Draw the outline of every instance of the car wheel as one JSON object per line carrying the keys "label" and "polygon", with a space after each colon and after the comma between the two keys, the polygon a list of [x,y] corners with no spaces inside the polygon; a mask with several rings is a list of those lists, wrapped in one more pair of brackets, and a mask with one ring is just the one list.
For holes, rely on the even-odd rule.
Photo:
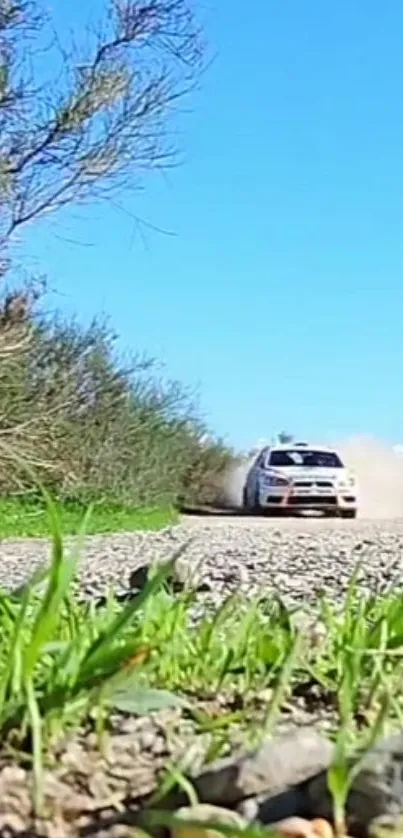
{"label": "car wheel", "polygon": [[345,519],[355,519],[357,516],[357,510],[355,509],[343,509],[345,510],[340,510],[340,516]]}
{"label": "car wheel", "polygon": [[253,510],[255,515],[261,515],[263,514],[263,510],[260,504],[259,499],[259,492],[257,488],[256,488],[254,497],[254,501]]}
{"label": "car wheel", "polygon": [[243,487],[242,496],[242,507],[244,511],[248,511],[249,509],[248,496],[247,487],[245,486]]}

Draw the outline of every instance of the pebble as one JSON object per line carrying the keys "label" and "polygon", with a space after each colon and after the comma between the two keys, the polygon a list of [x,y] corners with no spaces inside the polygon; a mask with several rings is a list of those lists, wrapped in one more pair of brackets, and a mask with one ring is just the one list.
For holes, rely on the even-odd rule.
{"label": "pebble", "polygon": [[177,823],[171,830],[171,834],[172,838],[223,838],[223,833],[211,826],[209,826],[209,822],[217,826],[221,824],[230,827],[232,826],[239,830],[243,830],[247,825],[241,816],[237,813],[224,808],[217,807],[206,804],[198,804],[191,807],[183,807],[175,812],[175,817],[179,821],[183,820],[184,824]]}

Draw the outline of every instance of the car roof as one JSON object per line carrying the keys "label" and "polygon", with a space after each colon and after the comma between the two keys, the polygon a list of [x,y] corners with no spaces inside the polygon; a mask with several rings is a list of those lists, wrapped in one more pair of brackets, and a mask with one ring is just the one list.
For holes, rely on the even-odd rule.
{"label": "car roof", "polygon": [[265,446],[264,450],[268,451],[295,450],[311,451],[326,452],[333,453],[335,449],[331,448],[327,446],[304,443],[295,443],[291,442],[291,443],[278,444]]}

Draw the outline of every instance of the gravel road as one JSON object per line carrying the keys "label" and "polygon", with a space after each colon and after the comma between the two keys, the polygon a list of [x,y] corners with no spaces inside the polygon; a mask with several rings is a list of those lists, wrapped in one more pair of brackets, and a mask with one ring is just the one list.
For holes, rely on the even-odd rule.
{"label": "gravel road", "polygon": [[[187,545],[186,554],[178,560],[193,568],[199,565],[203,581],[209,585],[209,592],[200,595],[214,601],[240,585],[246,591],[276,589],[281,595],[305,604],[314,601],[320,589],[325,588],[337,597],[344,590],[358,559],[362,561],[363,585],[378,590],[402,581],[403,555],[403,521],[342,521],[302,519],[283,520],[225,516],[185,517],[179,525],[156,533],[137,533],[89,538],[80,568],[82,589],[86,595],[102,595],[108,583],[124,593],[131,587],[130,577],[139,566],[167,558],[182,545]],[[176,761],[186,753],[203,755],[208,744],[192,722],[178,708],[148,717],[115,718],[106,754],[99,752],[97,737],[82,730],[68,743],[59,760],[57,769],[47,775],[46,790],[50,813],[55,812],[55,820],[46,821],[41,834],[56,837],[78,835],[75,826],[78,817],[83,829],[106,838],[130,835],[123,825],[126,798],[137,800],[155,789],[158,775],[169,761]],[[0,768],[0,834],[14,833],[35,834],[28,787],[29,773],[5,760]],[[0,543],[0,585],[12,588],[20,583],[49,556],[49,544],[38,539]],[[309,724],[326,733],[334,723],[333,711],[320,703],[315,707],[301,695],[287,706],[278,723],[278,732],[292,732]],[[242,729],[231,725],[231,749],[242,741]],[[106,808],[105,823],[90,812],[110,806],[114,809]],[[71,827],[60,829],[60,812],[64,812]],[[279,766],[288,771],[288,762],[280,759]],[[388,776],[396,777],[388,761]]]}
{"label": "gravel road", "polygon": [[[284,520],[217,516],[188,516],[178,525],[156,533],[137,533],[90,537],[81,564],[81,582],[86,595],[101,595],[111,583],[119,593],[130,589],[130,577],[135,569],[154,560],[164,560],[182,545],[188,545],[180,561],[198,568],[202,580],[210,585],[212,598],[220,598],[222,594],[240,586],[246,591],[261,589],[274,589],[296,601],[312,601],[323,588],[337,595],[345,589],[348,579],[358,560],[362,562],[363,585],[378,590],[403,581],[403,520],[344,521],[300,518]],[[21,584],[32,570],[46,559],[49,553],[49,545],[39,540],[20,540],[0,543],[0,584],[8,588]]]}

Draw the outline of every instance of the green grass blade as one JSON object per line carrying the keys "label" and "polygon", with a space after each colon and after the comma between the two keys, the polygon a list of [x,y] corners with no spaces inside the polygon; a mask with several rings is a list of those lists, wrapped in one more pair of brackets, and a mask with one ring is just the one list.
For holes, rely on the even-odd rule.
{"label": "green grass blade", "polygon": [[34,796],[34,806],[37,813],[41,811],[43,803],[43,769],[42,746],[42,722],[36,697],[34,686],[30,678],[26,685],[27,707],[32,734],[33,758]]}
{"label": "green grass blade", "polygon": [[16,703],[22,704],[23,699],[22,695],[23,687],[23,672],[22,659],[26,627],[25,623],[31,596],[30,590],[26,588],[15,620],[14,627],[10,636],[5,667],[0,682],[0,727],[4,724],[5,720],[9,714],[10,708],[10,700],[12,706]]}
{"label": "green grass blade", "polygon": [[142,591],[113,619],[107,630],[103,632],[91,646],[84,660],[82,670],[82,676],[102,665],[104,654],[109,651],[112,642],[121,636],[123,632],[133,620],[141,608],[146,602],[162,585],[165,580],[169,578],[177,558],[175,556],[173,559],[161,566],[161,567],[152,578],[148,580]]}
{"label": "green grass blade", "polygon": [[24,678],[29,678],[37,662],[42,648],[50,639],[55,626],[59,620],[61,604],[67,593],[75,574],[76,566],[76,561],[72,559],[68,560],[64,559],[63,543],[60,520],[56,507],[48,493],[43,490],[48,510],[50,526],[52,537],[52,559],[48,585],[43,597],[32,631],[31,640],[24,654]]}

